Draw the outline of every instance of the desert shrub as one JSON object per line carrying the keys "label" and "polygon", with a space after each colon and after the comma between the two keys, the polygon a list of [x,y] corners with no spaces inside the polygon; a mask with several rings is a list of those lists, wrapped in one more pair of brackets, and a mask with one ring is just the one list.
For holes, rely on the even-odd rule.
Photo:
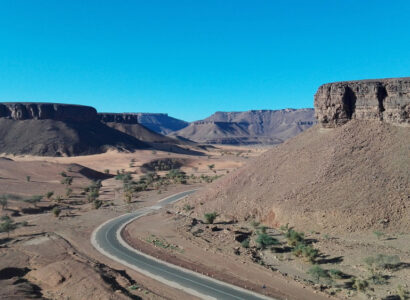
{"label": "desert shrub", "polygon": [[368,257],[364,259],[364,261],[367,265],[370,271],[385,270],[383,269],[391,270],[395,269],[400,262],[400,258],[396,255],[392,256],[381,254],[379,254],[374,257]]}
{"label": "desert shrub", "polygon": [[54,195],[54,191],[50,191],[45,194],[46,198],[50,200],[53,195]]}
{"label": "desert shrub", "polygon": [[259,229],[262,233],[266,233],[266,232],[268,228],[267,226],[260,226]]}
{"label": "desert shrub", "polygon": [[369,285],[367,281],[365,279],[355,278],[354,278],[352,282],[352,288],[356,290],[361,292],[365,292]]}
{"label": "desert shrub", "polygon": [[328,272],[329,276],[333,279],[342,279],[343,277],[343,272],[337,269],[330,269]]}
{"label": "desert shrub", "polygon": [[26,181],[29,182],[31,181],[31,176],[26,176]]}
{"label": "desert shrub", "polygon": [[217,216],[217,213],[215,212],[211,212],[213,213],[206,213],[204,214],[204,218],[205,218],[207,223],[209,224],[213,224],[213,223]]}
{"label": "desert shrub", "polygon": [[183,209],[187,212],[193,209],[195,207],[190,206],[192,205],[186,204],[183,206]]}
{"label": "desert shrub", "polygon": [[57,195],[56,197],[56,201],[59,202],[61,202],[63,198],[61,195]]}
{"label": "desert shrub", "polygon": [[67,174],[63,171],[59,174],[63,177],[67,177]]}
{"label": "desert shrub", "polygon": [[0,204],[2,208],[3,211],[7,206],[8,202],[8,199],[6,195],[0,195]]}
{"label": "desert shrub", "polygon": [[105,174],[109,174],[110,172],[110,170],[109,169],[105,169],[104,172]]}
{"label": "desert shrub", "polygon": [[65,177],[61,180],[61,184],[64,184],[68,186],[72,184],[73,180],[73,177],[69,176],[66,177]]}
{"label": "desert shrub", "polygon": [[34,204],[35,207],[39,201],[40,202],[43,198],[43,196],[41,195],[33,195],[32,197],[24,199],[23,201],[29,203]]}
{"label": "desert shrub", "polygon": [[311,275],[316,282],[319,282],[321,278],[325,279],[329,279],[330,277],[327,271],[318,265],[315,265],[309,269],[307,273]]}
{"label": "desert shrub", "polygon": [[260,224],[261,223],[254,220],[251,221],[251,225],[253,228],[257,228]]}
{"label": "desert shrub", "polygon": [[66,188],[66,196],[69,197],[72,195],[73,190],[70,188]]}
{"label": "desert shrub", "polygon": [[261,249],[264,249],[269,246],[279,244],[278,240],[269,235],[265,233],[259,233],[255,241]]}
{"label": "desert shrub", "polygon": [[7,232],[8,238],[10,233],[10,232],[17,228],[17,226],[14,222],[10,217],[6,215],[7,216],[2,216],[0,220],[2,221],[0,224],[0,232]]}
{"label": "desert shrub", "polygon": [[286,232],[285,233],[285,238],[286,238],[289,245],[291,246],[295,246],[299,243],[303,242],[304,240],[304,233],[302,232],[297,232],[291,228]]}
{"label": "desert shrub", "polygon": [[93,208],[95,209],[99,209],[102,205],[102,201],[97,199],[98,200],[94,200],[93,203]]}
{"label": "desert shrub", "polygon": [[250,243],[250,239],[248,238],[247,238],[241,242],[241,246],[245,248],[249,248]]}
{"label": "desert shrub", "polygon": [[293,254],[298,257],[303,257],[308,261],[312,263],[315,261],[319,254],[319,251],[311,246],[312,245],[307,245],[303,243],[297,243],[292,251]]}
{"label": "desert shrub", "polygon": [[61,209],[58,207],[54,207],[52,210],[52,212],[55,217],[59,217],[60,213],[61,213]]}

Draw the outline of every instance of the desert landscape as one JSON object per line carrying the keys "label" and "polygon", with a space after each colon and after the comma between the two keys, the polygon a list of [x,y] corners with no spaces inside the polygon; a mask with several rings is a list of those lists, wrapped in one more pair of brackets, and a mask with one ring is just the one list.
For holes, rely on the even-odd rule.
{"label": "desert landscape", "polygon": [[0,2],[0,206],[0,299],[89,300],[197,300],[410,300],[410,39],[410,1],[270,1],[216,0],[198,1],[24,1],[4,0]]}
{"label": "desert landscape", "polygon": [[[103,255],[90,241],[90,236],[100,224],[115,217],[155,206],[157,201],[181,192],[195,190],[193,194],[160,210],[151,211],[123,227],[121,235],[128,245],[154,258],[275,299],[406,299],[410,280],[410,212],[408,204],[410,193],[410,148],[408,78],[350,82],[320,86],[315,97],[315,107],[318,124],[274,147],[263,143],[237,147],[236,133],[232,134],[232,145],[218,145],[200,144],[186,138],[178,140],[178,132],[167,137],[140,124],[136,114],[98,114],[91,108],[55,104],[19,103],[1,103],[1,122],[11,122],[13,130],[4,130],[0,163],[0,190],[2,209],[1,260],[2,298],[83,299],[190,299],[201,296],[157,281]],[[114,138],[89,144],[82,134],[91,127],[106,131]],[[34,139],[19,134],[29,122],[33,132],[48,132]],[[82,113],[72,113],[77,109],[87,109],[88,119],[79,118]],[[384,99],[379,97],[381,89],[386,91]],[[57,126],[59,132],[55,137],[51,134]],[[116,142],[114,136],[128,136]]]}

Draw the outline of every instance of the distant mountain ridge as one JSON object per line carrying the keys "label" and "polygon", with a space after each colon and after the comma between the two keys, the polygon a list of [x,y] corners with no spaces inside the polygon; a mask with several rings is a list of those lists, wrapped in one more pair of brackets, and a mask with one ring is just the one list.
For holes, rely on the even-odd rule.
{"label": "distant mountain ridge", "polygon": [[307,108],[303,109],[262,110],[253,110],[241,112],[217,112],[204,120],[193,122],[186,127],[170,134],[168,136],[181,137],[189,139],[199,143],[244,145],[255,144],[278,144],[294,136],[312,126],[316,122],[313,108]]}

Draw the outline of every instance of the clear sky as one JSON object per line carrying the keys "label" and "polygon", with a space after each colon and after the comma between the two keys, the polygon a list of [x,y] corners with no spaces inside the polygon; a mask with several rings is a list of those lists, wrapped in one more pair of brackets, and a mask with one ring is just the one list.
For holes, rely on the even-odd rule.
{"label": "clear sky", "polygon": [[194,0],[186,1],[172,0],[116,1],[38,0],[0,0],[0,101],[32,101],[74,103],[95,106],[98,111],[119,112],[166,112],[172,116],[190,121],[204,118],[216,111],[237,111],[255,109],[271,109],[313,107],[313,96],[318,86],[327,82],[356,79],[410,76],[410,1],[346,0],[299,1],[259,0]]}

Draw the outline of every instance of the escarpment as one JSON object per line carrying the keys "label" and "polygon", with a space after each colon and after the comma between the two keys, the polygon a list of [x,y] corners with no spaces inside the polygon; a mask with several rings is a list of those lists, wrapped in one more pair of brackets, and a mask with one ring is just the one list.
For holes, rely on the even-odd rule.
{"label": "escarpment", "polygon": [[338,82],[325,84],[320,86],[315,96],[314,104],[316,117],[323,127],[335,127],[345,123],[352,119],[365,120],[381,120],[387,123],[398,124],[410,124],[410,77],[399,78],[368,80]]}
{"label": "escarpment", "polygon": [[17,155],[24,154],[46,156],[68,156],[85,155],[101,153],[111,149],[133,151],[137,149],[149,148],[149,145],[134,137],[110,127],[99,120],[96,109],[88,106],[48,103],[0,103],[0,153]]}
{"label": "escarpment", "polygon": [[30,119],[41,120],[49,119],[59,121],[88,122],[97,121],[97,112],[95,108],[88,106],[66,104],[46,103],[0,103],[0,118],[4,118],[16,120],[26,120]]}
{"label": "escarpment", "polygon": [[139,124],[139,115],[135,113],[98,113],[98,117],[102,122],[109,123],[111,122],[129,124]]}

